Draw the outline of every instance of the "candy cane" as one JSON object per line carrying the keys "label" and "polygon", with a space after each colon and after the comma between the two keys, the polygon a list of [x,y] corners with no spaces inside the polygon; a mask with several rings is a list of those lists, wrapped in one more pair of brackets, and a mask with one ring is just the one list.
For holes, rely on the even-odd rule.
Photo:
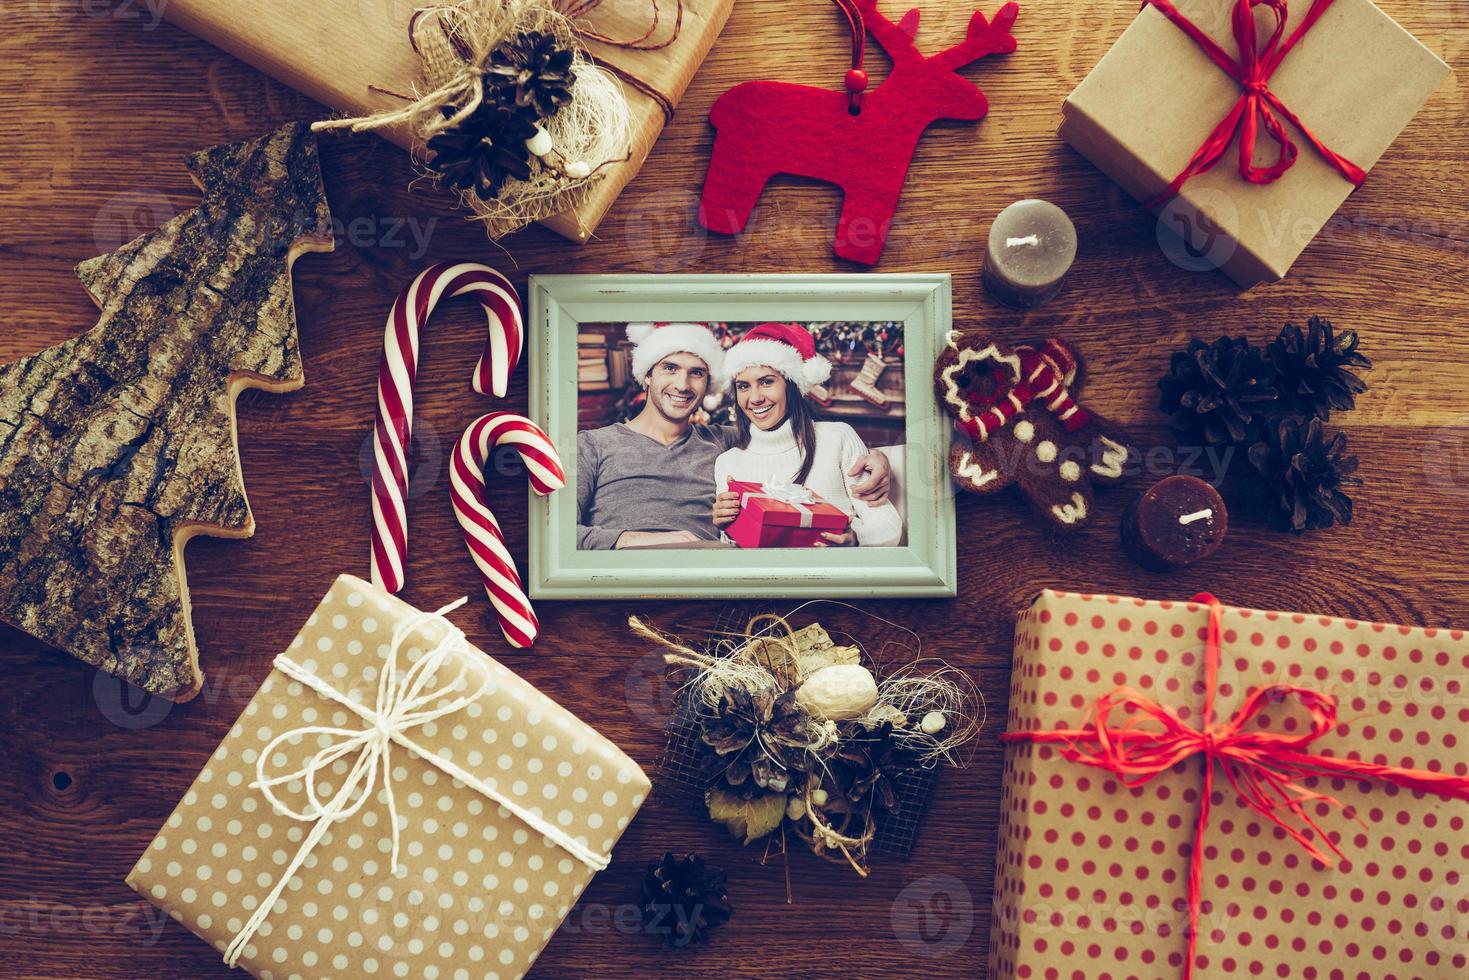
{"label": "candy cane", "polygon": [[420,329],[442,298],[472,295],[484,307],[489,323],[487,343],[476,365],[472,381],[474,392],[504,397],[508,387],[508,379],[523,350],[524,326],[517,293],[505,277],[483,264],[445,262],[425,268],[397,297],[386,322],[384,349],[379,371],[373,484],[372,582],[395,594],[403,587],[407,536],[406,494],[413,413],[413,386],[416,379]]}
{"label": "candy cane", "polygon": [[471,424],[457,443],[451,466],[451,500],[468,549],[479,570],[486,592],[498,611],[501,628],[507,641],[517,649],[532,645],[540,628],[496,518],[483,503],[485,488],[484,467],[497,444],[512,445],[521,457],[534,490],[543,496],[565,486],[565,475],[556,450],[545,433],[529,419],[510,413],[497,412],[484,415]]}

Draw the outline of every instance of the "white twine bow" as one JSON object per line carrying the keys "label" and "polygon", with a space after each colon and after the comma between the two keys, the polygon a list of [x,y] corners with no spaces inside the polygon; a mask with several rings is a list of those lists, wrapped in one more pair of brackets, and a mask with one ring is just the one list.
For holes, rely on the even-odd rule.
{"label": "white twine bow", "polygon": [[[606,868],[609,860],[450,761],[419,745],[406,732],[464,709],[489,691],[493,685],[488,670],[474,693],[454,695],[467,689],[466,675],[472,659],[464,634],[443,616],[468,601],[466,596],[433,613],[418,612],[395,625],[391,644],[379,674],[376,700],[372,708],[358,703],[284,654],[275,658],[274,668],[359,716],[365,724],[359,728],[308,725],[280,733],[258,754],[256,779],[250,786],[260,789],[277,813],[301,822],[315,822],[294,857],[225,951],[224,962],[233,967],[305,860],[332,826],[355,815],[374,795],[379,768],[390,818],[392,870],[398,867],[400,829],[391,776],[391,747],[395,743],[506,809],[596,872]],[[266,777],[267,762],[281,743],[314,735],[328,737],[329,743],[292,772]],[[437,619],[447,628],[443,640],[400,675],[397,657],[405,639],[420,624]],[[325,802],[318,793],[317,777],[332,765],[355,754],[355,760],[340,788]],[[307,805],[298,811],[279,798],[275,787],[298,780],[304,781]],[[459,668],[451,682],[434,688],[439,669],[451,659]]]}
{"label": "white twine bow", "polygon": [[800,528],[812,528],[814,519],[814,511],[811,506],[817,502],[814,494],[803,485],[791,483],[781,480],[774,480],[764,484],[759,491],[746,492],[741,497],[741,508],[747,506],[752,499],[769,499],[788,504],[795,508],[800,514]]}

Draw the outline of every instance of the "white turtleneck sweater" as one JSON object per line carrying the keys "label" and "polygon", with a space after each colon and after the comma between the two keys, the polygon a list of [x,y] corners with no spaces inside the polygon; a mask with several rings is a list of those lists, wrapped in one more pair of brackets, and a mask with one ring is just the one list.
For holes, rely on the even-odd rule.
{"label": "white turtleneck sweater", "polygon": [[[863,546],[893,546],[899,544],[903,531],[901,517],[891,502],[875,507],[854,498],[850,489],[864,477],[847,477],[847,473],[868,450],[853,428],[845,422],[819,421],[814,423],[816,438],[813,464],[804,486],[849,516],[859,544]],[[728,449],[715,460],[716,491],[724,492],[730,479],[763,483],[771,481],[794,482],[801,465],[800,451],[788,420],[774,430],[767,431],[752,427],[749,447]]]}

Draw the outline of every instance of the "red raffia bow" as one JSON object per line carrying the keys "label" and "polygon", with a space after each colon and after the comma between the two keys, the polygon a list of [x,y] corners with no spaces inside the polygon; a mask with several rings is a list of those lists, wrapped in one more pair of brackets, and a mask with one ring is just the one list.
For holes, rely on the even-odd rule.
{"label": "red raffia bow", "polygon": [[[1174,197],[1191,177],[1208,172],[1221,160],[1237,133],[1240,139],[1239,167],[1242,178],[1257,185],[1275,182],[1293,166],[1299,153],[1281,121],[1281,117],[1295,127],[1324,159],[1356,187],[1366,180],[1366,171],[1323,144],[1268,86],[1271,78],[1283,60],[1328,9],[1334,0],[1312,0],[1310,9],[1288,37],[1282,39],[1288,15],[1287,0],[1236,0],[1232,15],[1232,25],[1240,56],[1237,62],[1175,7],[1171,0],[1144,0],[1144,6],[1152,5],[1188,35],[1227,74],[1236,80],[1243,90],[1237,102],[1194,155],[1188,165],[1151,204],[1157,207]],[[1267,135],[1278,144],[1276,163],[1265,168],[1254,165],[1257,138],[1262,124]],[[1257,38],[1253,7],[1267,5],[1275,17],[1275,27],[1262,49]]]}
{"label": "red raffia bow", "polygon": [[[1129,787],[1141,786],[1196,755],[1205,755],[1204,781],[1188,873],[1189,942],[1182,976],[1192,978],[1200,914],[1204,845],[1211,807],[1216,764],[1246,805],[1264,816],[1295,840],[1313,858],[1330,867],[1334,861],[1310,839],[1313,833],[1338,857],[1345,856],[1305,809],[1304,804],[1318,800],[1345,810],[1347,806],[1336,798],[1307,789],[1299,781],[1310,776],[1343,777],[1363,781],[1382,781],[1449,799],[1469,800],[1469,779],[1430,771],[1391,767],[1363,761],[1308,753],[1305,749],[1337,727],[1337,703],[1334,696],[1297,685],[1276,684],[1254,690],[1228,721],[1214,724],[1214,704],[1221,653],[1222,604],[1212,595],[1202,593],[1193,600],[1210,608],[1205,653],[1204,729],[1191,728],[1172,710],[1130,687],[1120,687],[1096,699],[1089,726],[1083,729],[1004,733],[1004,742],[1061,743],[1067,760],[1113,772]],[[1251,724],[1266,706],[1293,698],[1308,711],[1312,722],[1308,731],[1297,736],[1250,728]],[[1134,715],[1119,727],[1112,722],[1112,713],[1131,707]]]}

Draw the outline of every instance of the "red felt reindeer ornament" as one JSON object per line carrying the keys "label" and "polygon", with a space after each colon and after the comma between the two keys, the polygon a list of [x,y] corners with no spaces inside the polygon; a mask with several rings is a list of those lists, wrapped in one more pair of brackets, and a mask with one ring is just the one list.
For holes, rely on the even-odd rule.
{"label": "red felt reindeer ornament", "polygon": [[[980,11],[973,14],[964,42],[928,58],[913,44],[920,12],[915,7],[895,25],[876,10],[876,0],[835,0],[853,29],[852,67],[846,77],[846,93],[777,81],[752,81],[735,86],[717,100],[709,115],[717,133],[699,212],[700,223],[711,231],[732,235],[743,229],[766,183],[777,173],[804,176],[838,185],[845,193],[834,245],[837,256],[871,266],[879,260],[917,142],[928,126],[939,119],[979,120],[989,111],[986,95],[956,72],[961,67],[992,54],[1013,52],[1017,44],[1010,32],[1018,11],[1017,3],[1006,3],[990,22]],[[862,66],[865,37],[869,30],[893,62],[889,76],[871,92]]]}

